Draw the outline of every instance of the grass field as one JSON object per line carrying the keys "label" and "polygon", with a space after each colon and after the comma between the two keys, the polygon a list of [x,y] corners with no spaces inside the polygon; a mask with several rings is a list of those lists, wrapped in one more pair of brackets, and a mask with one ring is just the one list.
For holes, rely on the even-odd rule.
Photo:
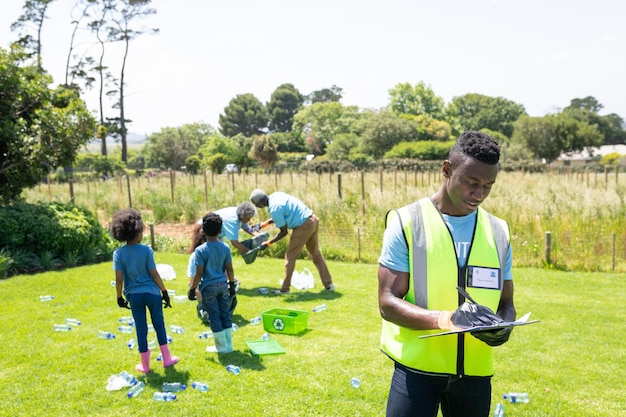
{"label": "grass field", "polygon": [[[244,265],[240,258],[235,258],[235,273],[241,284],[234,321],[240,328],[234,335],[235,353],[220,355],[205,352],[207,341],[198,339],[198,334],[208,329],[196,317],[195,302],[173,302],[173,308],[165,310],[166,327],[175,323],[185,329],[184,335],[172,334],[171,353],[180,357],[180,364],[165,370],[153,359],[153,372],[143,377],[134,371],[140,355],[125,346],[131,335],[117,332],[118,318],[130,314],[116,305],[111,262],[30,276],[23,275],[0,281],[4,312],[0,334],[0,387],[3,397],[0,416],[64,415],[69,416],[153,416],[157,415],[214,416],[383,416],[393,363],[378,350],[380,319],[377,308],[376,265],[328,262],[338,291],[325,294],[318,279],[315,288],[283,297],[257,294],[260,287],[276,288],[283,264],[281,259],[260,258],[252,265]],[[507,391],[529,391],[530,404],[506,405],[506,417],[556,416],[569,417],[624,417],[626,408],[623,390],[626,360],[622,333],[626,317],[620,302],[626,297],[626,280],[622,274],[565,272],[536,269],[514,269],[518,317],[529,311],[542,323],[516,329],[508,343],[496,349],[496,373],[493,380],[493,404]],[[307,332],[299,335],[271,334],[287,351],[283,355],[252,356],[244,341],[260,339],[264,328],[249,324],[250,319],[271,308],[289,308],[309,311]],[[123,391],[106,391],[107,378],[125,369],[146,382],[146,390],[135,399],[127,399]],[[155,402],[151,396],[165,382],[205,381],[211,388],[207,394],[187,388],[174,402]],[[173,265],[179,277],[165,284],[179,295],[186,294],[186,255],[156,252],[156,262]],[[78,318],[83,324],[66,333],[53,331],[54,323],[63,323],[66,318]],[[98,329],[117,333],[116,340],[97,339]],[[242,373],[236,376],[226,373],[225,364],[239,364]],[[309,261],[299,260],[296,269],[314,269]],[[311,309],[325,302],[328,310],[312,314]],[[361,388],[353,389],[349,382],[352,377],[360,378]],[[38,295],[54,294],[53,301],[39,302]]]}

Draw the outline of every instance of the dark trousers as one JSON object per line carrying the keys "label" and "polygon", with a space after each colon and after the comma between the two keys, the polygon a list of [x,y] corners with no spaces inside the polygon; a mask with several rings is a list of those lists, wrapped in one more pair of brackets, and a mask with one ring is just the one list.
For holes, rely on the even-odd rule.
{"label": "dark trousers", "polygon": [[481,377],[433,376],[413,372],[401,365],[396,363],[388,398],[386,417],[436,417],[440,405],[444,417],[488,417],[490,412],[491,392],[491,377]]}

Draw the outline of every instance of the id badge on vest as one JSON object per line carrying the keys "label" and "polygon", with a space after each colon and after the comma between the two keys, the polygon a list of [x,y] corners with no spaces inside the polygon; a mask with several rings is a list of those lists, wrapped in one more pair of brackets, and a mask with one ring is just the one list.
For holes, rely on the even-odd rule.
{"label": "id badge on vest", "polygon": [[493,268],[472,266],[468,266],[467,286],[469,287],[500,290],[500,268]]}

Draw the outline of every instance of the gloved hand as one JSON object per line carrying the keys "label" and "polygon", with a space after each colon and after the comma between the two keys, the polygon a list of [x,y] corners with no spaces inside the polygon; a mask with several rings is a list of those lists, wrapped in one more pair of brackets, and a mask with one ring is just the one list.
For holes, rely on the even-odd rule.
{"label": "gloved hand", "polygon": [[169,295],[166,289],[162,293],[163,307],[166,308],[172,308]]}
{"label": "gloved hand", "polygon": [[256,233],[260,231],[261,229],[261,224],[258,224],[250,226],[250,230],[252,233]]}
{"label": "gloved hand", "polygon": [[120,308],[125,308],[130,309],[130,307],[127,301],[121,296],[117,298],[117,303]]}
{"label": "gloved hand", "polygon": [[449,311],[441,311],[438,322],[440,328],[446,330],[456,330],[465,329],[478,326],[485,326],[498,324],[504,320],[499,317],[488,307],[477,304],[465,302],[453,312]]}
{"label": "gloved hand", "polygon": [[188,299],[192,301],[197,299],[196,293],[196,289],[194,288],[190,288],[187,295]]}
{"label": "gloved hand", "polygon": [[259,250],[264,250],[271,245],[271,243],[268,239],[267,241],[265,241],[258,246]]}
{"label": "gloved hand", "polygon": [[270,218],[271,219],[269,219],[265,221],[260,224],[260,230],[261,230],[272,224],[274,224],[274,220]]}
{"label": "gloved hand", "polygon": [[236,284],[233,280],[233,282],[228,282],[228,286],[229,294],[231,297],[236,295]]}
{"label": "gloved hand", "polygon": [[507,327],[501,329],[482,331],[475,332],[471,332],[472,336],[473,336],[491,346],[498,346],[503,344],[507,342],[514,327]]}

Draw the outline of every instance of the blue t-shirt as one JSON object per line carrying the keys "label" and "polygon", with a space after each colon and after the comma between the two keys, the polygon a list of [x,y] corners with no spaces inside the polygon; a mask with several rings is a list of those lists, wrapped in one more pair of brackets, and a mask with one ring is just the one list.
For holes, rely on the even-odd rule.
{"label": "blue t-shirt", "polygon": [[275,192],[269,195],[268,211],[275,223],[275,227],[280,228],[286,225],[288,229],[293,229],[303,224],[314,212],[309,208],[299,199],[283,192]]}
{"label": "blue t-shirt", "polygon": [[[394,216],[390,221],[384,233],[381,254],[378,261],[382,265],[390,269],[402,272],[409,272],[409,257],[408,248],[406,244],[399,216]],[[443,213],[443,218],[451,233],[456,251],[459,265],[464,267],[467,261],[468,253],[471,243],[477,215],[476,209],[473,212],[465,216],[450,216]],[[509,244],[503,280],[512,280],[512,250]]]}
{"label": "blue t-shirt", "polygon": [[221,239],[225,238],[229,240],[239,240],[239,229],[244,228],[244,230],[247,225],[240,221],[237,212],[237,207],[229,207],[217,210],[214,212],[221,217],[222,221],[222,231],[218,238]]}
{"label": "blue t-shirt", "polygon": [[210,284],[228,280],[225,269],[227,264],[232,262],[232,255],[229,247],[226,243],[219,241],[208,241],[196,248],[193,255],[196,266],[204,266],[204,271],[199,286],[201,292],[206,286]]}
{"label": "blue t-shirt", "polygon": [[161,294],[159,288],[150,275],[150,270],[156,270],[153,250],[148,246],[141,244],[128,245],[128,244],[114,251],[113,258],[113,271],[122,271],[124,280],[124,288],[123,292],[126,297],[130,294],[145,293],[149,293],[157,295]]}

